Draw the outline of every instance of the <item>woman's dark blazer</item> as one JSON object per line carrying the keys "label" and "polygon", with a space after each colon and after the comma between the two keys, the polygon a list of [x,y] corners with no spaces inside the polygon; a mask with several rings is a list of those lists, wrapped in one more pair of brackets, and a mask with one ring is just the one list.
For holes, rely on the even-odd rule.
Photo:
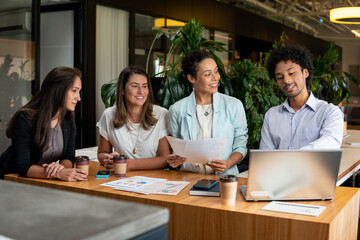
{"label": "woman's dark blazer", "polygon": [[[19,173],[19,175],[23,177],[27,176],[28,169],[33,165],[35,165],[41,160],[43,153],[36,149],[33,142],[35,130],[33,126],[33,121],[28,118],[24,112],[19,112],[14,120],[12,130],[12,138],[11,136],[12,145],[0,156],[0,178],[3,178],[3,175],[9,173]],[[73,124],[71,120],[64,119],[62,124],[63,142],[63,151],[59,159],[60,161],[66,159],[74,162],[75,154],[75,137]]]}

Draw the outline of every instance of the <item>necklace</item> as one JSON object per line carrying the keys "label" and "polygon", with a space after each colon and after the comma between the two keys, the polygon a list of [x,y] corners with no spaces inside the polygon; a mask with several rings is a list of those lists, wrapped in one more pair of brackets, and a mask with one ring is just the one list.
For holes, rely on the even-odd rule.
{"label": "necklace", "polygon": [[202,105],[202,107],[205,112],[204,111],[204,116],[207,116],[205,117],[209,116],[210,112],[211,112],[212,104],[208,104],[210,105]]}
{"label": "necklace", "polygon": [[[137,147],[139,135],[141,127],[140,125],[139,125],[137,133],[135,145],[132,137],[132,136],[130,132],[131,131],[133,130],[130,130],[129,132],[132,143],[134,147],[133,148],[133,154],[136,154],[137,152]],[[132,124],[131,126],[133,127]]]}

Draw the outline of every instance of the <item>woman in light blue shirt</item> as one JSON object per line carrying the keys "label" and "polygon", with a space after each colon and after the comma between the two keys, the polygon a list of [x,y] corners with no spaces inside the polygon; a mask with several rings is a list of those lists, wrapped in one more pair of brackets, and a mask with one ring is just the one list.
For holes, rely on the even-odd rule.
{"label": "woman in light blue shirt", "polygon": [[182,62],[183,71],[188,80],[193,86],[194,91],[187,97],[177,102],[170,107],[168,116],[170,132],[172,136],[188,140],[198,140],[210,138],[228,138],[228,142],[223,155],[222,159],[214,159],[205,164],[192,164],[180,159],[168,160],[169,165],[184,171],[196,172],[210,174],[238,174],[237,164],[245,157],[247,150],[246,146],[247,140],[247,125],[245,112],[241,101],[235,98],[219,93],[218,88],[220,77],[216,63],[209,52],[205,50],[194,50],[186,54]]}

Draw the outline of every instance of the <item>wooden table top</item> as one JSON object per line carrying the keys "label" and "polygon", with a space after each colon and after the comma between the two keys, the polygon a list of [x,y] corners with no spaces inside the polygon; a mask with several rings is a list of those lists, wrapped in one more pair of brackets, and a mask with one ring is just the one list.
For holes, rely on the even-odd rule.
{"label": "wooden table top", "polygon": [[360,148],[343,148],[343,153],[339,171],[338,180],[338,181],[348,173],[352,171],[354,169],[358,168],[360,164]]}
{"label": "wooden table top", "polygon": [[[219,197],[189,196],[189,190],[195,182],[202,178],[217,179],[218,176],[167,170],[158,170],[136,171],[128,172],[126,177],[137,176],[141,176],[163,178],[174,181],[186,181],[191,183],[186,187],[176,196],[160,195],[145,195],[137,193],[115,190],[110,187],[102,186],[99,184],[116,180],[113,174],[107,179],[100,179],[95,177],[97,170],[105,168],[96,162],[91,162],[89,177],[87,181],[77,182],[66,182],[54,179],[45,179],[23,178],[18,176],[18,174],[11,174],[5,175],[5,180],[25,183],[53,188],[66,190],[107,197],[147,203],[151,204],[156,202],[156,205],[169,204],[181,204],[203,208],[207,208],[216,209],[222,211],[230,211],[240,213],[254,214],[264,216],[269,216],[287,219],[295,219],[304,221],[331,222],[341,211],[351,199],[355,196],[359,197],[359,189],[346,187],[337,187],[335,193],[334,199],[329,201],[293,201],[299,203],[326,206],[324,212],[318,217],[284,213],[262,210],[261,208],[270,202],[247,202],[242,195],[238,192],[237,193],[235,206],[225,206],[221,205]],[[239,178],[239,185],[246,185],[247,179]]]}
{"label": "wooden table top", "polygon": [[[344,138],[343,139],[341,147],[344,148],[356,148],[360,149],[360,134],[360,130],[348,129],[347,128],[346,134],[349,135]],[[347,144],[347,142],[358,143],[359,143],[359,145],[351,145]]]}

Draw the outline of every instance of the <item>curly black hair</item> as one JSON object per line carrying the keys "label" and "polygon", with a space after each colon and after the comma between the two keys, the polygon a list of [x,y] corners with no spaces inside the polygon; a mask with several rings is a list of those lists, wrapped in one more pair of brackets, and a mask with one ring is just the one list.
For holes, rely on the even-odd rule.
{"label": "curly black hair", "polygon": [[205,59],[211,58],[212,59],[213,59],[212,55],[206,50],[192,50],[186,54],[182,61],[182,67],[185,77],[189,74],[195,78],[198,70],[198,64]]}
{"label": "curly black hair", "polygon": [[309,50],[302,46],[298,45],[286,45],[276,49],[271,52],[269,57],[267,61],[266,67],[271,78],[275,79],[275,68],[277,64],[281,61],[285,61],[285,62],[289,60],[301,66],[301,70],[307,69],[310,75],[306,79],[306,83],[307,87],[309,87],[314,69],[312,62],[312,55]]}

